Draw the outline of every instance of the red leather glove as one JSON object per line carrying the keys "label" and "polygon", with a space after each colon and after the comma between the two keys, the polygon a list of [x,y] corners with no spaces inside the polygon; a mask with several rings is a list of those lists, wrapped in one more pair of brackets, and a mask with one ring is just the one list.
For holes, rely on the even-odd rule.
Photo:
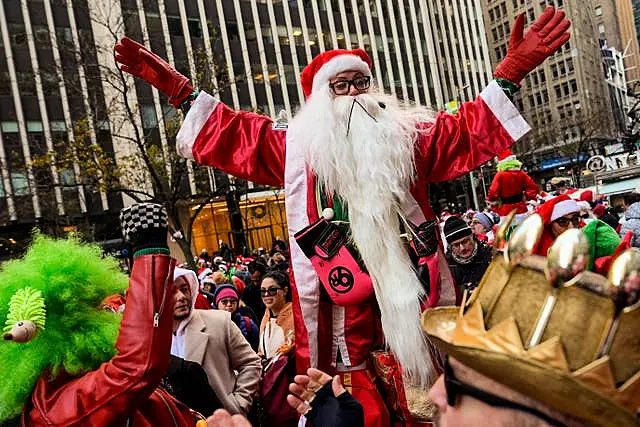
{"label": "red leather glove", "polygon": [[124,71],[140,78],[149,83],[168,96],[170,104],[176,108],[181,105],[194,90],[188,79],[172,67],[164,60],[147,49],[142,45],[127,37],[123,37],[115,46],[115,58],[117,62],[121,64],[120,68]]}
{"label": "red leather glove", "polygon": [[518,15],[512,30],[506,57],[498,66],[494,74],[495,78],[503,78],[519,85],[525,76],[557,51],[561,46],[569,40],[571,34],[567,32],[571,24],[568,20],[564,19],[565,15],[564,11],[558,11],[552,6],[548,6],[543,13],[531,26],[524,36],[524,28],[525,14]]}

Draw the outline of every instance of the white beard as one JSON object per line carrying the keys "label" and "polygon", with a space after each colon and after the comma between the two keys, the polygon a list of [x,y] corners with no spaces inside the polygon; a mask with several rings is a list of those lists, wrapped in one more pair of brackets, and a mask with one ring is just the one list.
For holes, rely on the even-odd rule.
{"label": "white beard", "polygon": [[[387,344],[396,356],[405,373],[423,385],[433,382],[434,371],[420,320],[421,315],[420,302],[425,296],[425,291],[415,273],[404,243],[400,237],[402,208],[415,174],[414,157],[417,133],[416,122],[434,117],[425,110],[417,108],[402,108],[397,99],[379,92],[372,92],[355,97],[362,106],[353,103],[354,96],[332,97],[326,85],[323,91],[317,91],[289,124],[289,129],[297,140],[306,142],[306,162],[331,195],[336,194],[347,203],[352,237],[372,279],[378,304],[380,308],[383,330]],[[381,100],[387,108],[379,106]]]}

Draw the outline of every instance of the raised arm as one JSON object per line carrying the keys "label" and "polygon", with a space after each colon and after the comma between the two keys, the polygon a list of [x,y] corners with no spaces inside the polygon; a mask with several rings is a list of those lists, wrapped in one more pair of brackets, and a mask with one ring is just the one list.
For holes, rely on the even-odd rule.
{"label": "raised arm", "polygon": [[146,81],[168,96],[170,104],[186,113],[185,120],[177,136],[177,151],[184,157],[204,165],[214,167],[238,177],[261,184],[282,186],[284,179],[284,166],[286,126],[276,126],[270,118],[251,113],[233,111],[213,97],[205,93],[198,94],[193,88],[188,79],[170,66],[166,61],[151,52],[142,45],[124,36],[115,46],[115,60],[121,64],[121,69]]}
{"label": "raised arm", "polygon": [[118,337],[115,344],[117,355],[97,369],[58,388],[44,376],[39,382],[32,397],[33,407],[27,418],[36,425],[124,425],[127,419],[147,401],[160,382],[168,367],[172,333],[173,311],[173,273],[175,262],[168,254],[166,243],[166,212],[162,206],[145,203],[125,208],[124,220],[121,219],[125,240],[133,244],[135,261],[131,274],[125,310],[123,314]]}
{"label": "raised arm", "polygon": [[524,34],[524,13],[517,17],[512,30],[507,55],[498,66],[494,75],[496,79],[487,86],[475,101],[463,103],[457,114],[440,113],[433,122],[423,124],[418,142],[416,160],[418,168],[422,168],[428,182],[435,182],[454,179],[476,168],[498,154],[502,150],[510,146],[530,129],[510,99],[511,95],[518,90],[520,83],[525,76],[558,50],[569,38],[570,21],[566,20],[564,12],[549,6]]}

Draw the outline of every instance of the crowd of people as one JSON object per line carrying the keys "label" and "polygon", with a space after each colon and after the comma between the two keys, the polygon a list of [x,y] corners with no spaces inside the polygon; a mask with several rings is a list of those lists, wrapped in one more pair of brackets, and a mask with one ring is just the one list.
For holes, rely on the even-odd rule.
{"label": "crowd of people", "polygon": [[[260,426],[373,427],[439,425],[553,426],[638,425],[640,365],[637,353],[640,267],[628,262],[614,285],[595,273],[587,286],[560,286],[532,268],[524,283],[496,262],[497,280],[486,280],[486,271],[503,236],[495,230],[513,212],[512,230],[535,213],[545,225],[532,252],[544,257],[564,232],[588,240],[591,253],[574,263],[604,275],[616,254],[638,243],[640,203],[636,195],[629,196],[623,220],[591,191],[570,189],[558,181],[555,195],[542,193],[508,149],[531,129],[511,101],[527,75],[568,42],[570,24],[563,11],[550,5],[525,31],[525,13],[513,25],[506,56],[495,69],[494,79],[475,100],[463,103],[455,115],[404,103],[372,86],[372,60],[363,49],[325,51],[303,69],[300,82],[307,101],[288,124],[256,114],[232,110],[216,97],[196,91],[189,79],[142,45],[125,36],[115,47],[115,58],[122,70],[150,83],[186,114],[176,140],[176,151],[185,158],[259,184],[284,187],[289,239],[276,239],[272,252],[260,251],[254,259],[237,258],[224,242],[213,258],[203,249],[196,270],[176,266],[167,245],[167,207],[145,202],[123,208],[120,218],[124,239],[132,246],[132,269],[128,278],[93,246],[82,243],[77,236],[59,240],[36,235],[28,254],[0,269],[0,318],[7,322],[0,349],[0,421],[9,425]],[[459,178],[498,156],[498,171],[488,194],[489,208],[481,212],[443,212],[438,218],[429,202],[428,184]]]}

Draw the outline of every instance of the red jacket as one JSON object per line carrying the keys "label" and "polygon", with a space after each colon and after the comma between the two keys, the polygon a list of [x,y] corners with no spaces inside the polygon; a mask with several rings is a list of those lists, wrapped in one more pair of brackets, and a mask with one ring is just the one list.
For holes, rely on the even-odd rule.
{"label": "red jacket", "polygon": [[[539,190],[538,186],[526,172],[519,170],[507,170],[505,171],[499,171],[494,178],[488,192],[487,197],[487,201],[494,201],[503,200],[502,205],[495,211],[501,216],[506,216],[515,208],[517,214],[527,213],[525,200],[535,200]],[[517,199],[519,200],[509,203],[505,203],[505,199]]]}
{"label": "red jacket", "polygon": [[[173,288],[172,284],[174,261],[167,255],[145,255],[137,258],[132,271],[126,306],[115,346],[118,352],[116,356],[96,370],[79,377],[59,376],[53,381],[49,381],[45,373],[37,382],[31,400],[23,412],[22,421],[23,426],[92,426],[125,425],[148,427],[164,425],[173,426],[195,426],[196,419],[190,409],[180,403],[158,386],[168,367],[173,325]],[[155,315],[159,315],[158,322],[154,324]]]}
{"label": "red jacket", "polygon": [[[218,168],[229,174],[261,184],[285,187],[287,217],[290,234],[292,269],[292,291],[295,322],[297,369],[302,372],[311,365],[326,368],[326,364],[335,365],[338,350],[345,365],[353,367],[365,362],[371,352],[382,339],[378,326],[380,314],[375,298],[360,306],[342,307],[327,301],[312,266],[296,243],[293,235],[310,224],[317,212],[314,188],[309,185],[302,144],[287,130],[287,126],[275,123],[268,117],[242,111],[234,111],[202,91],[191,108],[178,134],[176,147],[179,154],[200,164]],[[441,113],[433,120],[418,124],[420,130],[415,147],[416,178],[409,192],[415,201],[414,211],[423,218],[434,220],[435,216],[429,202],[427,184],[455,179],[478,167],[511,145],[528,131],[529,127],[497,83],[492,82],[475,101],[463,103],[457,115]],[[441,303],[455,304],[455,287],[443,254],[439,254],[441,271],[435,276],[441,278]],[[445,300],[448,292],[450,301]]]}

